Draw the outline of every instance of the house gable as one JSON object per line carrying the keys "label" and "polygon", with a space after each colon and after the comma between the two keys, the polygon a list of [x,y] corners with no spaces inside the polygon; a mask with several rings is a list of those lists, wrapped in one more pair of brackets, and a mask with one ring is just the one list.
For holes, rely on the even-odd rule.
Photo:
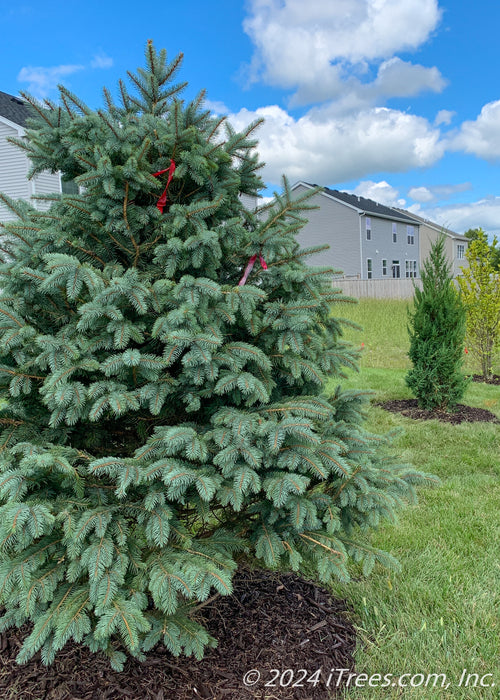
{"label": "house gable", "polygon": [[[388,279],[392,277],[401,278],[419,276],[419,222],[408,215],[369,199],[323,187],[311,200],[311,204],[317,204],[320,209],[304,213],[309,222],[297,236],[302,248],[325,243],[330,244],[330,250],[310,258],[310,265],[329,265],[336,269],[341,269],[345,277],[356,277],[362,279]],[[290,189],[298,194],[316,187],[309,183],[298,182]]]}
{"label": "house gable", "polygon": [[[327,266],[339,271],[348,276],[359,276],[361,267],[359,229],[359,211],[352,206],[348,206],[334,198],[326,196],[323,191],[318,191],[307,203],[319,207],[305,212],[301,215],[308,220],[306,225],[298,232],[297,239],[302,248],[310,248],[327,244],[329,248],[307,258],[308,264],[318,266]],[[298,196],[314,188],[311,184],[299,182],[292,186],[291,191]]]}

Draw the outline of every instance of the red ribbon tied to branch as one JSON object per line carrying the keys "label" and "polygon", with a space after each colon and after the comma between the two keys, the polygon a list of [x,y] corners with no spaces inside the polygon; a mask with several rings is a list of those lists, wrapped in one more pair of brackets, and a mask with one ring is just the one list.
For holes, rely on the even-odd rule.
{"label": "red ribbon tied to branch", "polygon": [[267,270],[268,267],[261,253],[259,255],[255,254],[256,255],[251,256],[248,262],[243,275],[238,284],[238,286],[243,286],[246,282],[249,275],[252,270],[258,256],[259,257],[260,263],[263,270]]}
{"label": "red ribbon tied to branch", "polygon": [[163,213],[166,204],[167,198],[167,191],[174,174],[176,166],[174,161],[171,159],[169,168],[161,170],[153,174],[154,177],[157,177],[167,172],[168,172],[168,176],[167,181],[165,188],[156,205],[160,212]]}

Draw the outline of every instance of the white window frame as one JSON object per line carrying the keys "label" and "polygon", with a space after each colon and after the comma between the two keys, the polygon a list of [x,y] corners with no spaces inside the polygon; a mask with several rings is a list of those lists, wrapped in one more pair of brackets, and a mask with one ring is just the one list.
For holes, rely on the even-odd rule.
{"label": "white window frame", "polygon": [[368,241],[372,239],[372,232],[371,219],[370,217],[366,217],[366,240],[368,240]]}
{"label": "white window frame", "polygon": [[367,258],[367,279],[372,279],[373,277],[373,262],[372,258]]}
{"label": "white window frame", "polygon": [[408,278],[416,278],[417,274],[417,261],[415,260],[406,260],[405,263],[405,277]]}
{"label": "white window frame", "polygon": [[392,239],[393,243],[397,243],[397,224],[398,223],[394,222],[392,224]]}
{"label": "white window frame", "polygon": [[383,259],[382,262],[382,274],[383,276],[387,276],[387,259]]}
{"label": "white window frame", "polygon": [[410,246],[415,244],[415,226],[411,225],[407,225],[407,242]]}
{"label": "white window frame", "polygon": [[465,258],[465,244],[457,244],[457,259],[462,260]]}

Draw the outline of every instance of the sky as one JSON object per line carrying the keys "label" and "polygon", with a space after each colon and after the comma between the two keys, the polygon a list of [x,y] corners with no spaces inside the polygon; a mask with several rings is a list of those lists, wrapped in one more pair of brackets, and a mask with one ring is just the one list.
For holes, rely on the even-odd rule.
{"label": "sky", "polygon": [[45,0],[41,2],[0,0],[2,39],[0,46],[0,90],[15,95],[24,90],[39,98],[57,99],[57,83],[63,83],[93,108],[102,106],[102,86],[116,93],[118,80],[142,64],[147,39],[167,51],[170,60],[181,52],[185,55],[180,78],[189,82],[185,97],[191,99],[204,87],[207,91],[206,106],[218,114],[226,114],[237,130],[262,117],[266,120],[256,133],[259,153],[266,165],[261,172],[266,185],[263,196],[279,190],[283,173],[292,184],[300,180],[362,195],[387,205],[405,208],[458,232],[479,227],[500,237],[500,83],[498,76],[499,0],[227,0],[139,3],[124,0]]}

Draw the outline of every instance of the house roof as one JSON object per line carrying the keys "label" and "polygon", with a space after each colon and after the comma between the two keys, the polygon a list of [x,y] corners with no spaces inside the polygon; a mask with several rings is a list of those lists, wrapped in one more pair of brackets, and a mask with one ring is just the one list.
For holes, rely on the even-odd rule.
{"label": "house roof", "polygon": [[[366,214],[396,221],[400,221],[410,224],[417,225],[421,222],[407,213],[400,210],[383,205],[373,200],[349,193],[331,189],[327,187],[323,187],[323,193],[355,209],[360,213]],[[309,183],[302,182],[297,184],[302,184],[308,187],[317,187]]]}
{"label": "house roof", "polygon": [[408,212],[404,210],[398,209],[399,212],[411,214],[421,225],[425,225],[445,235],[458,240],[469,241],[469,239],[465,236],[448,229],[441,225],[424,218],[418,215]]}
{"label": "house roof", "polygon": [[364,213],[389,219],[407,222],[413,224],[420,222],[416,219],[400,210],[383,205],[373,200],[356,195],[324,187],[325,193],[359,210]]}
{"label": "house roof", "polygon": [[31,108],[25,101],[18,97],[0,91],[0,117],[3,117],[8,120],[23,127],[25,126],[26,119],[31,115]]}

